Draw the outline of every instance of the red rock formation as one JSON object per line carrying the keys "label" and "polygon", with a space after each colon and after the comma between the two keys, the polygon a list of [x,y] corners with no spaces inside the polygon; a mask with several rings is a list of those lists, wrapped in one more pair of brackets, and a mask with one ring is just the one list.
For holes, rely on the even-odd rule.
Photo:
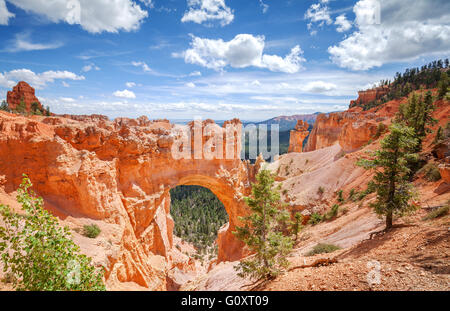
{"label": "red rock formation", "polygon": [[290,136],[289,147],[288,152],[302,152],[304,139],[309,135],[308,127],[308,123],[307,122],[302,120],[298,120],[294,130],[290,130]]}
{"label": "red rock formation", "polygon": [[[184,127],[164,122],[136,121],[139,125],[125,125],[136,123],[122,120],[113,122],[101,117],[79,118],[45,117],[35,116],[29,118],[0,112],[0,173],[6,181],[2,182],[5,191],[10,194],[19,186],[23,173],[27,173],[34,185],[34,190],[44,198],[46,208],[62,218],[68,217],[93,219],[114,225],[114,239],[118,241],[115,250],[108,252],[105,267],[108,288],[118,288],[118,284],[133,282],[150,289],[167,289],[166,277],[173,264],[179,266],[183,259],[173,253],[173,221],[170,215],[170,189],[178,185],[200,185],[208,188],[222,201],[229,216],[229,223],[220,230],[217,242],[219,246],[218,261],[236,260],[248,253],[241,242],[236,239],[232,233],[240,222],[238,217],[247,214],[247,209],[242,197],[248,195],[253,167],[240,160],[240,146],[229,145],[231,141],[240,141],[241,122],[237,120],[227,122],[233,129],[232,140],[224,140],[224,146],[233,147],[234,157],[226,159],[174,159],[172,151],[174,144],[181,134],[178,130]],[[199,130],[204,131],[206,125],[218,132],[225,134],[226,128],[204,121]],[[187,270],[192,264],[186,260],[185,265]]]}
{"label": "red rock formation", "polygon": [[39,109],[43,112],[43,107],[35,95],[35,90],[27,82],[21,81],[15,86],[14,86],[12,91],[7,91],[7,101],[9,108],[13,110],[17,108],[18,104],[19,106],[22,100],[26,106],[26,111],[29,112],[32,110],[31,106],[33,103],[37,103]]}
{"label": "red rock formation", "polygon": [[395,100],[386,103],[380,106],[363,112],[361,107],[355,107],[343,112],[339,112],[319,115],[317,118],[304,150],[307,152],[323,148],[339,143],[343,150],[347,152],[353,151],[363,146],[373,138],[377,132],[377,127],[380,122],[390,123],[390,118],[397,112],[401,101]]}
{"label": "red rock formation", "polygon": [[368,90],[363,91],[359,91],[358,94],[359,96],[357,100],[352,100],[350,104],[350,108],[357,106],[363,106],[373,101],[377,100],[381,98],[389,92],[389,88],[386,86],[381,86],[376,88]]}

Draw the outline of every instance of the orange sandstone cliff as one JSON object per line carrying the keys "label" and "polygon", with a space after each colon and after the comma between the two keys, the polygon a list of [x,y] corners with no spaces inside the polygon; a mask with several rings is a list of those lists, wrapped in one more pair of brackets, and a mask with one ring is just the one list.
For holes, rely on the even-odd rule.
{"label": "orange sandstone cliff", "polygon": [[307,122],[302,120],[298,120],[294,130],[290,130],[290,136],[289,147],[288,152],[302,152],[304,139],[309,135],[308,127],[308,123]]}
{"label": "orange sandstone cliff", "polygon": [[407,99],[400,100],[394,100],[380,106],[365,111],[360,107],[353,107],[346,111],[326,114],[320,114],[317,118],[304,150],[307,152],[323,148],[339,143],[345,152],[350,152],[360,148],[373,139],[377,132],[378,123],[384,123],[389,124],[391,119],[398,111],[400,104]]}
{"label": "orange sandstone cliff", "polygon": [[372,89],[361,91],[358,92],[358,96],[357,100],[352,100],[350,104],[350,108],[357,106],[363,106],[369,103],[380,99],[389,92],[389,87],[387,86],[381,86]]}
{"label": "orange sandstone cliff", "polygon": [[[208,188],[222,201],[229,216],[229,222],[219,232],[217,241],[219,248],[218,261],[236,260],[245,255],[245,248],[231,233],[239,222],[238,218],[247,212],[241,196],[248,194],[255,167],[240,160],[240,138],[241,124],[239,120],[227,121],[222,128],[211,121],[205,121],[197,127],[190,123],[188,130],[191,134],[196,130],[205,131],[206,125],[210,130],[225,133],[227,124],[233,130],[231,139],[224,139],[222,145],[235,155],[228,159],[214,158],[210,160],[191,158],[174,159],[171,151],[174,143],[184,133],[179,130],[181,126],[172,124],[165,120],[149,121],[145,116],[136,120],[121,118],[111,122],[104,116],[24,117],[0,111],[0,193],[11,194],[19,187],[23,172],[29,176],[38,195],[42,196],[48,209],[65,221],[81,223],[87,219],[101,223],[109,233],[107,239],[92,247],[93,258],[106,269],[106,283],[109,289],[119,289],[130,283],[151,290],[165,290],[174,282],[171,271],[184,270],[188,272],[195,268],[191,258],[174,248],[173,221],[170,215],[170,189],[178,185],[200,185]],[[216,140],[211,149],[218,148],[222,143]]]}

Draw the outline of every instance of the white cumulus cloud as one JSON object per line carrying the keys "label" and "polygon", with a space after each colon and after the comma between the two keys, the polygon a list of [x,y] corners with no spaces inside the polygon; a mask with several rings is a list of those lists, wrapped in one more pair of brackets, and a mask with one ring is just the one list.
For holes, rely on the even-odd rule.
{"label": "white cumulus cloud", "polygon": [[248,34],[240,34],[231,40],[226,42],[221,39],[209,39],[192,36],[191,48],[181,53],[174,54],[175,57],[183,57],[186,63],[196,64],[208,68],[216,70],[222,70],[225,66],[230,66],[234,68],[245,68],[250,66],[270,69],[268,70],[289,73],[294,73],[302,69],[302,63],[306,60],[300,55],[304,54],[299,45],[295,46],[287,56],[283,57],[272,55],[263,54],[265,39],[263,36],[255,36]]}
{"label": "white cumulus cloud", "polygon": [[135,99],[136,97],[137,96],[133,92],[126,89],[122,91],[115,91],[113,94],[115,97],[131,99]]}
{"label": "white cumulus cloud", "polygon": [[132,88],[136,86],[136,83],[134,82],[126,82],[125,84],[128,88]]}
{"label": "white cumulus cloud", "polygon": [[7,87],[9,88],[13,86],[19,81],[25,81],[30,84],[33,88],[41,89],[47,85],[47,83],[51,83],[58,79],[61,80],[83,80],[86,78],[83,76],[79,76],[72,72],[66,71],[47,71],[40,73],[36,73],[28,69],[18,69],[7,72],[0,73],[0,86]]}
{"label": "white cumulus cloud", "polygon": [[329,25],[333,22],[331,16],[330,18],[330,13],[328,5],[327,6],[328,1],[326,0],[321,0],[320,3],[313,4],[309,7],[304,16],[306,20],[310,21],[307,26],[308,26],[308,30],[310,30],[311,35],[314,35],[318,32],[315,30],[313,30],[313,23],[318,23],[320,28],[321,27],[325,24]]}
{"label": "white cumulus cloud", "polygon": [[375,67],[379,67],[386,63],[398,61],[408,61],[423,56],[437,53],[448,54],[450,50],[450,2],[446,0],[416,0],[413,5],[401,0],[387,0],[380,2],[373,0],[360,0],[355,5],[353,10],[356,16],[355,23],[358,29],[338,44],[328,48],[332,61],[341,67],[356,70],[365,70]]}
{"label": "white cumulus cloud", "polygon": [[9,19],[15,16],[13,13],[9,12],[6,5],[5,0],[0,0],[0,25],[8,25]]}
{"label": "white cumulus cloud", "polygon": [[303,87],[301,87],[302,90],[306,92],[315,93],[325,93],[336,90],[337,86],[333,83],[321,81],[313,81],[308,83]]}
{"label": "white cumulus cloud", "polygon": [[[7,1],[22,9],[45,17],[52,22],[65,22],[72,25],[77,24],[87,31],[93,33],[126,31],[130,31],[137,30],[144,19],[148,16],[148,12],[142,8],[132,0],[116,0],[112,1],[108,0],[51,0],[9,0]],[[0,12],[2,11],[2,2],[5,1],[0,0]],[[0,13],[0,18],[1,20],[2,13]]]}
{"label": "white cumulus cloud", "polygon": [[334,24],[338,26],[337,29],[338,32],[345,32],[351,29],[352,25],[352,23],[346,18],[345,14],[342,14],[337,17],[335,22]]}
{"label": "white cumulus cloud", "polygon": [[183,22],[193,22],[199,24],[206,22],[216,21],[220,23],[221,27],[229,24],[233,21],[234,17],[233,11],[226,5],[225,0],[187,0],[188,9],[183,16],[181,20]]}

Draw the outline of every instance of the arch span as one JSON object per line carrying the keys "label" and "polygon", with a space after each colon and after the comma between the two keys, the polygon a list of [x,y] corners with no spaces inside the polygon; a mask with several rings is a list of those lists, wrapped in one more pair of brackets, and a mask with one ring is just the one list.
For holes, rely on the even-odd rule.
{"label": "arch span", "polygon": [[[23,172],[29,175],[36,193],[44,198],[46,207],[68,221],[79,218],[97,222],[104,227],[108,239],[94,246],[83,249],[105,267],[105,277],[109,288],[122,288],[116,284],[133,282],[150,289],[166,289],[166,273],[176,264],[171,252],[173,248],[173,222],[170,216],[170,197],[169,190],[177,185],[199,185],[210,189],[223,203],[229,216],[229,224],[221,229],[218,236],[219,252],[219,261],[236,260],[245,255],[243,246],[231,233],[239,222],[237,218],[247,213],[242,197],[250,192],[250,184],[257,167],[240,160],[241,124],[239,120],[226,121],[221,128],[210,120],[204,121],[199,129],[189,123],[189,131],[199,130],[205,140],[210,136],[211,131],[205,131],[206,127],[223,134],[223,142],[217,141],[211,146],[214,151],[221,145],[233,151],[234,157],[205,159],[190,158],[173,159],[171,151],[178,134],[177,126],[166,120],[149,121],[145,116],[135,120],[122,118],[111,121],[106,117],[97,115],[85,116],[24,117],[0,112],[0,185],[8,194],[20,186]],[[231,137],[227,136],[227,126],[232,128]]]}

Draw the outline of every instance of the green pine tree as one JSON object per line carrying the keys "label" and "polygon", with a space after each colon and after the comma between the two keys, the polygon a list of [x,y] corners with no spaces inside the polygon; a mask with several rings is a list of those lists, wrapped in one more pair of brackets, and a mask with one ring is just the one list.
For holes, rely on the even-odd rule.
{"label": "green pine tree", "polygon": [[444,71],[441,73],[441,77],[439,82],[438,83],[438,98],[441,99],[446,95],[449,90],[450,83],[448,75],[448,73]]}
{"label": "green pine tree", "polygon": [[[430,127],[438,121],[432,117],[432,114],[435,109],[433,102],[433,97],[431,92],[427,91],[424,98],[416,93],[411,94],[406,104],[400,106],[399,112],[396,118],[395,122],[399,122],[413,129],[416,140],[416,144],[411,146],[411,153],[418,153],[422,151],[422,144],[427,134],[432,132]],[[410,170],[410,178],[411,180],[415,173],[419,170],[421,165],[418,158],[408,160],[408,166]]]}
{"label": "green pine tree", "polygon": [[392,227],[393,220],[393,216],[401,216],[416,209],[409,202],[415,196],[412,185],[409,181],[409,176],[410,170],[407,162],[417,158],[417,154],[411,152],[412,148],[418,143],[413,129],[400,124],[395,123],[390,126],[390,134],[381,141],[381,150],[377,150],[374,154],[374,160],[369,160],[361,159],[357,164],[368,169],[372,169],[376,170],[372,186],[376,190],[377,196],[376,202],[370,204],[377,214],[386,216],[386,231]]}
{"label": "green pine tree", "polygon": [[16,110],[17,113],[21,114],[25,114],[26,112],[26,105],[23,99],[22,99],[19,104],[20,105],[17,105],[15,110]]}
{"label": "green pine tree", "polygon": [[441,126],[439,126],[438,131],[437,129],[436,135],[433,141],[433,144],[437,144],[441,142],[444,138],[444,135],[443,130]]}
{"label": "green pine tree", "polygon": [[301,230],[303,228],[302,224],[303,220],[303,217],[301,213],[300,212],[296,212],[294,215],[294,220],[292,223],[291,231],[294,236],[294,242],[297,242],[298,238],[298,234]]}
{"label": "green pine tree", "polygon": [[1,110],[9,112],[9,107],[6,101],[3,100],[0,106],[0,110]]}
{"label": "green pine tree", "polygon": [[274,189],[274,176],[267,170],[261,170],[256,177],[257,182],[252,185],[252,195],[244,199],[251,210],[251,215],[239,218],[244,223],[242,227],[237,226],[233,233],[249,247],[250,251],[254,252],[254,255],[242,260],[236,268],[240,276],[261,279],[270,279],[278,275],[288,264],[286,257],[292,249],[293,242],[290,236],[290,232],[285,231],[289,217],[288,213],[280,201],[280,196],[279,189]]}

